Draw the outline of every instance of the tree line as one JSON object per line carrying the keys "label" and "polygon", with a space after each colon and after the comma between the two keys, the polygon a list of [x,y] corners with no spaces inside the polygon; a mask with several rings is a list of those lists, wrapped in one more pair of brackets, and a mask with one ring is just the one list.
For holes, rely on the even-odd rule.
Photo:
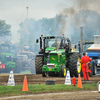
{"label": "tree line", "polygon": [[[95,11],[87,10],[83,10],[79,12],[74,15],[74,17],[68,16],[70,17],[66,17],[59,15],[57,15],[53,18],[43,18],[39,20],[35,20],[34,18],[29,19],[25,19],[24,21],[19,24],[20,27],[18,31],[20,34],[19,44],[22,45],[28,45],[33,44],[31,45],[35,44],[36,39],[38,39],[41,35],[42,33],[45,36],[53,35],[55,36],[62,35],[64,32],[66,37],[70,38],[71,42],[71,43],[75,44],[76,43],[80,40],[80,27],[83,27],[83,41],[93,41],[93,35],[99,33],[100,33],[100,22],[99,24],[100,18],[100,14]],[[11,26],[12,25],[6,24],[6,22],[4,20],[0,20],[0,36],[6,36],[11,35],[11,30],[10,32]]]}
{"label": "tree line", "polygon": [[[97,33],[100,33],[100,22],[99,24],[100,18],[100,14],[94,11],[88,10],[83,10],[74,15],[74,17],[69,17],[71,18],[60,16],[61,15],[57,15],[53,18],[43,18],[39,20],[31,19],[25,19],[23,23],[22,21],[20,24],[20,27],[19,32],[21,37],[20,40],[20,44],[31,44],[35,43],[35,40],[41,36],[42,33],[44,36],[55,35],[53,36],[62,35],[64,32],[66,37],[70,38],[71,42],[71,43],[75,44],[76,43],[80,40],[80,27],[83,27],[83,41],[93,41],[93,35]],[[64,25],[65,23],[65,27]]]}

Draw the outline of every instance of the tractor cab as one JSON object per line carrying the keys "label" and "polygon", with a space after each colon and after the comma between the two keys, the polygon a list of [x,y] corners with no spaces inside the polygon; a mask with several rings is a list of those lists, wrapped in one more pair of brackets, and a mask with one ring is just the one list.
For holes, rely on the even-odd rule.
{"label": "tractor cab", "polygon": [[[64,46],[66,48],[67,47],[70,52],[71,50],[71,46],[69,38],[67,38],[64,36],[49,36],[43,37],[43,34],[40,38],[40,50],[39,54],[44,54],[51,51],[60,49],[64,49]],[[37,39],[36,41],[38,44],[39,40],[39,39]]]}

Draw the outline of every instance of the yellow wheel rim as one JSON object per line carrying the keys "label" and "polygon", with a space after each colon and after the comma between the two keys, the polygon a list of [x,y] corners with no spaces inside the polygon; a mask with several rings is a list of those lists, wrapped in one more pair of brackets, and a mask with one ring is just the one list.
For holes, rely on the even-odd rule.
{"label": "yellow wheel rim", "polygon": [[81,59],[82,58],[78,57],[77,68],[78,73],[82,72],[81,71],[81,62],[80,64]]}
{"label": "yellow wheel rim", "polygon": [[64,68],[64,76],[66,76],[66,68]]}
{"label": "yellow wheel rim", "polygon": [[46,72],[45,75],[47,75]]}

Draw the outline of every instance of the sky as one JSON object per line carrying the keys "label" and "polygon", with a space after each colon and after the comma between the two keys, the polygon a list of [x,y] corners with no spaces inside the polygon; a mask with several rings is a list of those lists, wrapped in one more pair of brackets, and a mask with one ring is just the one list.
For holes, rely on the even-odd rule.
{"label": "sky", "polygon": [[68,8],[72,7],[77,11],[75,12],[79,12],[81,9],[85,9],[94,10],[100,13],[99,11],[100,7],[99,8],[100,2],[100,0],[0,0],[0,20],[5,20],[7,24],[10,24],[11,26],[11,31],[13,38],[12,42],[14,42],[18,40],[19,36],[18,32],[19,28],[19,24],[24,21],[27,17],[27,11],[26,7],[29,7],[28,12],[28,19],[33,18],[36,20],[42,19],[43,17],[47,18],[51,18],[56,16],[55,15],[60,13],[62,12],[64,8]]}

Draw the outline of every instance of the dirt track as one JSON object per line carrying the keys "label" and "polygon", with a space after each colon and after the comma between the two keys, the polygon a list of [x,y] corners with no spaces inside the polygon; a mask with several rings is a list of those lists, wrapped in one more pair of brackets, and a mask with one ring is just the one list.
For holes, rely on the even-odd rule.
{"label": "dirt track", "polygon": [[5,97],[1,97],[0,100],[100,100],[100,93],[99,93],[96,91],[79,91],[77,92],[67,92],[53,93],[38,94],[27,95],[15,96]]}
{"label": "dirt track", "polygon": [[[79,92],[79,91],[77,92],[69,92],[61,93],[63,92],[59,93],[53,93],[37,94],[33,94],[30,96],[24,95],[26,96],[16,97],[11,97],[9,98],[10,97],[6,98],[8,97],[0,98],[0,99],[5,100],[100,100],[100,93],[97,92],[99,91],[94,92],[90,91],[86,92],[88,91]],[[45,84],[45,80],[56,80],[56,84],[64,84],[65,82],[65,78],[59,77],[52,77],[46,76],[48,77],[42,77],[42,75],[40,74],[26,74],[28,84]],[[92,76],[94,77],[90,77],[90,81],[83,81],[83,77],[81,77],[82,83],[82,84],[87,83],[85,84],[98,83],[96,82],[100,81],[100,76]],[[25,74],[23,75],[14,75],[15,84],[18,85],[23,85],[24,78]],[[9,77],[9,75],[0,75],[0,85],[7,85]],[[78,78],[75,79],[78,80]]]}
{"label": "dirt track", "polygon": [[[42,77],[42,75],[40,74],[26,74],[28,84],[45,84],[45,80],[56,80],[56,84],[64,84],[65,82],[65,78],[59,77],[52,77],[46,76],[48,77]],[[15,85],[22,85],[23,83],[25,74],[23,75],[14,75]],[[92,76],[94,77],[90,77],[90,81],[83,81],[83,77],[81,77],[81,79],[83,84],[86,83],[88,84],[93,83],[98,83],[96,82],[100,81],[100,76]],[[9,79],[9,75],[0,75],[0,85],[7,85],[8,79]],[[78,80],[78,78],[75,79]]]}

